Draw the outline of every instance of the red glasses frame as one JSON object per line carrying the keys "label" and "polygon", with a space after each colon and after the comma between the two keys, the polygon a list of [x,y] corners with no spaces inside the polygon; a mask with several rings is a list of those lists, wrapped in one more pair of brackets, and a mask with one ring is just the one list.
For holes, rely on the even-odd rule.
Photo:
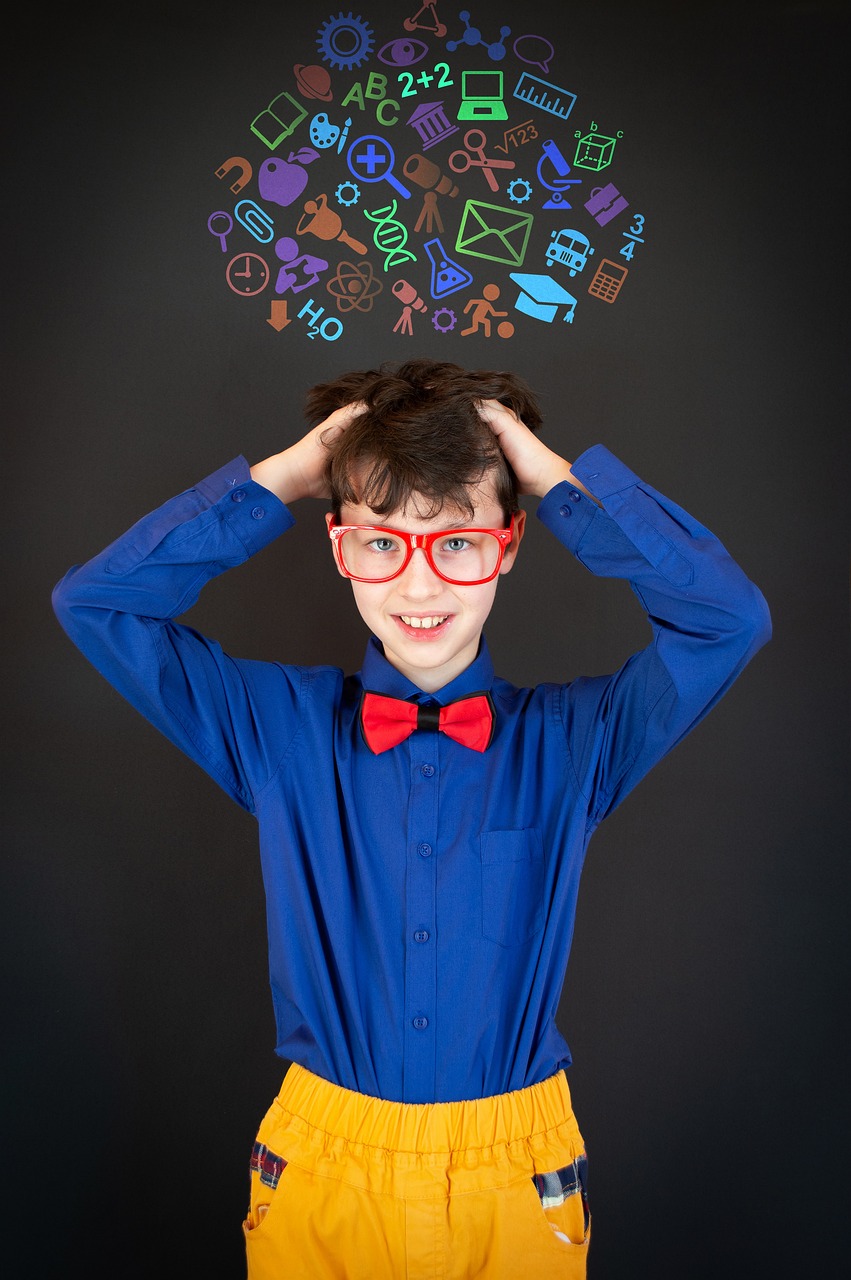
{"label": "red glasses frame", "polygon": [[[508,528],[462,527],[417,534],[385,526],[367,525],[339,525],[332,520],[328,528],[338,566],[342,574],[352,580],[370,583],[388,582],[401,575],[410,563],[414,550],[422,549],[429,566],[437,576],[453,585],[470,586],[483,584],[493,580],[499,572],[506,550],[512,539],[515,525],[515,518],[513,514]],[[437,540],[462,535],[468,533],[486,533],[496,536],[498,543],[498,558],[493,572],[484,578],[472,580],[453,579],[442,573],[435,563],[432,552],[432,544]],[[403,564],[397,571],[382,578],[367,578],[351,573],[344,564],[340,544],[344,534],[352,530],[368,530],[393,536],[402,540],[407,548]]]}

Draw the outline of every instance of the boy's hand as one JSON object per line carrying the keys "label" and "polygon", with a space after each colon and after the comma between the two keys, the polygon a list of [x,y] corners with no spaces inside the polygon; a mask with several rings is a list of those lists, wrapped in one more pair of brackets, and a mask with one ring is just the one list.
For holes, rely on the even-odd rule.
{"label": "boy's hand", "polygon": [[543,497],[557,484],[566,480],[593,498],[588,490],[573,475],[570,463],[547,447],[509,408],[494,400],[484,400],[477,405],[480,413],[496,435],[502,450],[517,478],[520,493]]}
{"label": "boy's hand", "polygon": [[328,446],[364,409],[365,405],[354,403],[336,410],[291,447],[252,466],[251,477],[288,504],[305,497],[328,499],[330,495],[326,481],[325,470],[328,458]]}

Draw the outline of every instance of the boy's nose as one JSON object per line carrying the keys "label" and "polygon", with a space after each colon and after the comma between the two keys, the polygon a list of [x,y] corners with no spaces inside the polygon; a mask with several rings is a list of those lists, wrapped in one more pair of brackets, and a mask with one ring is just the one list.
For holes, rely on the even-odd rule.
{"label": "boy's nose", "polygon": [[434,571],[431,567],[422,548],[415,548],[411,559],[400,577],[399,583],[401,592],[411,599],[426,599],[439,594],[443,589],[443,581]]}

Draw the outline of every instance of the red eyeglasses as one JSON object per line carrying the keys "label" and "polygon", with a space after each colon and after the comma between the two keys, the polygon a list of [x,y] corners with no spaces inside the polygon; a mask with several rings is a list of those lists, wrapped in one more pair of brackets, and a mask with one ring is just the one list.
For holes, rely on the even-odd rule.
{"label": "red eyeglasses", "polygon": [[516,519],[512,516],[509,527],[501,529],[461,528],[418,534],[381,526],[363,525],[339,525],[332,521],[328,529],[341,571],[349,578],[365,582],[385,582],[399,576],[408,565],[416,548],[423,551],[430,567],[443,580],[456,585],[480,585],[490,581],[498,574],[506,550],[512,539]]}

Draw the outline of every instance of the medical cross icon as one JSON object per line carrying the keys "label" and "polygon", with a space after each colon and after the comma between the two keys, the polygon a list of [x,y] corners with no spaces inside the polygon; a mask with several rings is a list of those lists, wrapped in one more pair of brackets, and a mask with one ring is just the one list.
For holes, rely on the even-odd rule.
{"label": "medical cross icon", "polygon": [[[381,156],[371,140],[366,149],[353,156],[353,165],[365,166],[365,176],[372,176],[378,167],[387,163],[387,154]],[[364,176],[364,172],[358,167],[358,176]]]}

